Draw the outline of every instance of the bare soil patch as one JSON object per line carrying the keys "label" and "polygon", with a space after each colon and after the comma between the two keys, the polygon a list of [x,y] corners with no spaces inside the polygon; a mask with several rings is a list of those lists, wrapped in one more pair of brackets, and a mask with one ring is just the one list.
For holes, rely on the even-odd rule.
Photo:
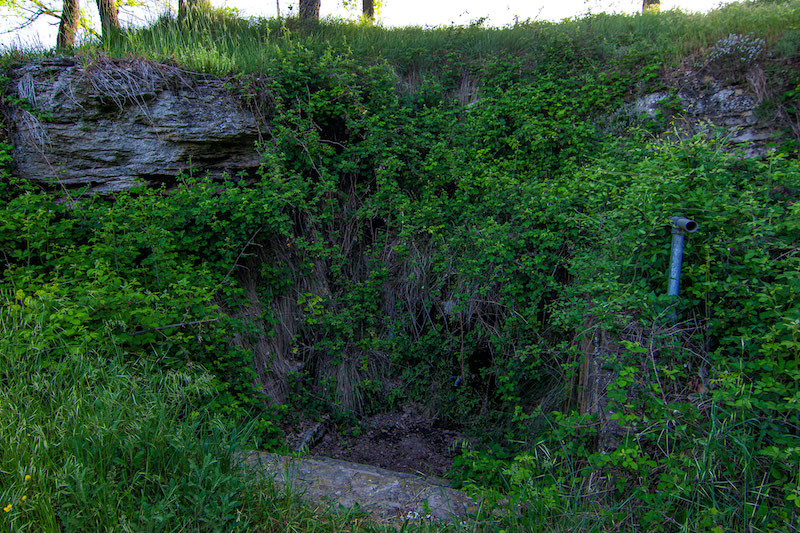
{"label": "bare soil patch", "polygon": [[[385,413],[372,416],[362,421],[363,432],[353,435],[353,428],[336,427],[329,423],[324,434],[309,451],[312,455],[329,457],[341,460],[375,466],[399,472],[441,477],[450,470],[454,457],[460,453],[465,438],[458,428],[424,416],[422,410],[411,407],[397,413]],[[286,440],[291,445],[300,441],[301,431]]]}

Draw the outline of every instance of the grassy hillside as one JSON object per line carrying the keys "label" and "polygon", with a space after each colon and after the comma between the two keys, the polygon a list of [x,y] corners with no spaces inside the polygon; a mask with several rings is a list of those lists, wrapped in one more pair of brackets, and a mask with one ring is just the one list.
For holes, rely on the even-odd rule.
{"label": "grassy hillside", "polygon": [[[3,288],[0,442],[13,443],[0,453],[0,528],[25,529],[231,530],[340,530],[352,517],[325,516],[318,523],[293,500],[243,480],[232,459],[233,450],[251,446],[280,449],[283,428],[326,413],[343,426],[363,415],[422,403],[435,417],[464,425],[473,442],[459,457],[450,477],[505,509],[474,526],[486,530],[792,531],[800,508],[800,299],[800,164],[797,160],[800,74],[800,2],[737,3],[703,16],[671,12],[630,17],[602,15],[561,23],[528,23],[509,28],[385,29],[337,22],[305,27],[295,21],[244,21],[224,12],[200,13],[186,26],[169,19],[75,52],[89,64],[114,56],[184,65],[188,72],[224,76],[232,94],[263,120],[259,171],[212,182],[199,168],[156,189],[142,187],[110,198],[85,197],[76,204],[15,177],[8,143],[1,145]],[[759,116],[784,132],[766,158],[745,160],[720,130],[675,141],[684,105],[673,96],[654,118],[621,111],[636,95],[688,86],[702,92],[704,85],[743,87],[760,98]],[[672,215],[693,217],[701,228],[687,240],[680,300],[665,297]],[[12,53],[4,64],[35,59]],[[32,106],[5,97],[5,106]]]}

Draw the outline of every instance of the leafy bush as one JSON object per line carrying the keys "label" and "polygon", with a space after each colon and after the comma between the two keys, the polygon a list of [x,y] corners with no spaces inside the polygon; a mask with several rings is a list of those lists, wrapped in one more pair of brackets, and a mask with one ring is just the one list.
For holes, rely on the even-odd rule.
{"label": "leafy bush", "polygon": [[[595,451],[598,427],[580,411],[540,413],[547,421],[529,449],[509,462],[496,486],[521,501],[537,500],[533,518],[558,517],[585,497],[604,506],[578,505],[577,510],[601,525],[625,523],[636,529],[659,530],[732,528],[764,531],[789,530],[796,499],[798,433],[797,398],[798,306],[796,295],[798,259],[794,249],[798,233],[796,201],[781,194],[785,186],[796,190],[797,161],[778,156],[762,160],[744,160],[727,154],[700,138],[675,145],[628,142],[610,142],[605,154],[566,178],[582,203],[569,217],[593,245],[575,254],[571,267],[577,281],[569,288],[557,314],[561,323],[572,323],[575,330],[586,327],[585,307],[575,307],[575,297],[605,304],[592,307],[599,328],[612,333],[621,343],[607,363],[616,376],[606,391],[611,401],[607,412],[624,430],[621,444],[610,451]],[[664,291],[669,251],[667,215],[684,214],[697,220],[702,229],[688,239],[677,325],[669,323],[671,301],[657,296]],[[575,375],[570,359],[562,359],[567,379]],[[492,473],[499,469],[488,461]]]}
{"label": "leafy bush", "polygon": [[[711,60],[736,70],[766,63],[787,121],[795,116],[791,37],[777,37],[797,20],[796,2],[764,6],[733,5],[702,18],[674,12],[633,17],[599,15],[560,24],[524,23],[505,30],[454,29],[388,31],[335,24],[290,30],[291,23],[247,22],[212,13],[185,27],[163,20],[112,45],[117,52],[179,59],[202,71],[243,73],[225,78],[230,90],[264,122],[260,169],[216,182],[192,172],[161,188],[129,190],[112,199],[88,196],[63,201],[22,182],[0,191],[9,198],[0,213],[0,235],[6,270],[2,281],[14,314],[36,309],[38,322],[21,322],[14,334],[24,346],[57,346],[58,361],[34,363],[60,372],[76,367],[114,384],[90,390],[111,402],[123,390],[117,369],[140,366],[199,386],[177,409],[130,426],[147,436],[162,431],[161,418],[211,432],[190,417],[205,402],[231,430],[255,418],[252,444],[276,446],[288,406],[266,407],[270,400],[349,421],[350,413],[388,409],[408,400],[425,402],[440,418],[470,422],[475,446],[466,449],[453,475],[464,486],[507,499],[514,511],[497,526],[535,529],[790,530],[798,499],[798,190],[797,156],[787,146],[761,161],[727,153],[723,139],[696,137],[671,145],[631,126],[622,135],[606,126],[624,98],[660,85],[661,75],[689,54],[711,48]],[[97,519],[77,483],[90,469],[79,465],[105,464],[73,440],[64,439],[69,474],[51,492],[66,498],[58,509],[83,524]],[[678,214],[695,218],[702,228],[687,241],[681,299],[663,297],[670,246],[669,217]],[[587,402],[588,361],[603,349],[605,419]],[[192,499],[212,490],[199,482],[166,510],[153,505],[139,519],[191,514]],[[187,481],[200,468],[239,493],[227,467],[199,456],[182,467]],[[218,519],[227,522],[237,499],[220,500]],[[8,502],[21,502],[23,481],[4,491]],[[664,104],[662,119],[681,108],[675,97]],[[102,449],[124,454],[123,444],[99,441]],[[168,478],[152,481],[147,490],[171,486]],[[121,479],[112,465],[90,467]],[[109,508],[111,489],[95,497]],[[103,424],[80,422],[101,436]]]}

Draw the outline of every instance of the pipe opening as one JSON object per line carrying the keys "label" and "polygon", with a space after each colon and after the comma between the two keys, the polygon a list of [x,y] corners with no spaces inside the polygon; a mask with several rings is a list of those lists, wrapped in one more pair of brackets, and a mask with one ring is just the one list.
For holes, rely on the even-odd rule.
{"label": "pipe opening", "polygon": [[699,225],[696,221],[683,217],[676,216],[671,218],[671,222],[674,228],[683,231],[687,233],[693,233],[699,229]]}

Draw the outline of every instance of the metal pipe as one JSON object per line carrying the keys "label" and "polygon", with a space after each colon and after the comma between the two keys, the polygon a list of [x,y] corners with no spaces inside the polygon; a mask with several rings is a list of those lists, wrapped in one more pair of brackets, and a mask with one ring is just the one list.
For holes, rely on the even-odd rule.
{"label": "metal pipe", "polygon": [[[670,266],[669,270],[668,293],[669,296],[674,296],[677,304],[677,298],[679,293],[685,234],[690,233],[695,233],[699,228],[698,223],[693,220],[684,217],[676,216],[671,217],[672,235],[672,242]],[[673,319],[677,317],[676,309],[673,309],[672,315]]]}

